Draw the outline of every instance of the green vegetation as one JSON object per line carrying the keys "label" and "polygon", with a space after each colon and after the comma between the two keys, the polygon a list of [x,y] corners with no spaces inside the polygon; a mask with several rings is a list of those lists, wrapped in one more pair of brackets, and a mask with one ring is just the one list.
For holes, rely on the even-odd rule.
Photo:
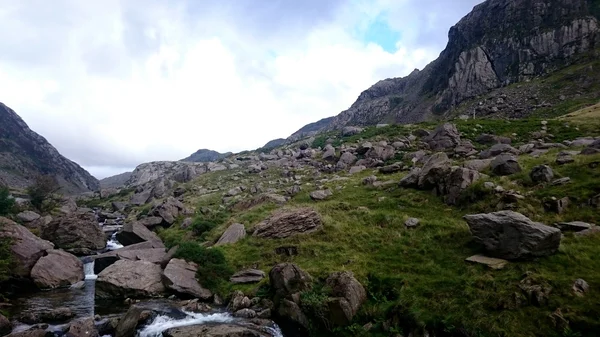
{"label": "green vegetation", "polygon": [[10,192],[8,188],[2,187],[0,187],[0,216],[3,216],[9,214],[12,209],[14,205],[14,199],[10,197]]}
{"label": "green vegetation", "polygon": [[184,242],[179,245],[175,257],[195,262],[198,266],[198,269],[196,275],[200,283],[205,287],[213,291],[217,291],[223,289],[226,285],[226,283],[233,272],[226,259],[222,251],[217,248],[208,249],[194,242]]}
{"label": "green vegetation", "polygon": [[56,206],[56,202],[53,198],[54,194],[59,191],[60,187],[58,183],[55,178],[49,175],[43,175],[36,177],[34,182],[31,186],[27,188],[27,192],[30,198],[30,203],[40,211],[45,212],[52,210]]}

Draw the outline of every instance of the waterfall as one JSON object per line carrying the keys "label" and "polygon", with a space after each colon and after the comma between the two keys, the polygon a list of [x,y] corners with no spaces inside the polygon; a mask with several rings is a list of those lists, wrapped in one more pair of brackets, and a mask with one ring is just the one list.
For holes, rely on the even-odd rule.
{"label": "waterfall", "polygon": [[115,234],[114,232],[108,241],[106,246],[108,250],[116,250],[124,247],[123,245],[119,243],[116,237],[116,231]]}
{"label": "waterfall", "polygon": [[84,271],[85,279],[88,280],[95,280],[97,277],[94,272],[94,268],[95,260],[91,260],[91,261],[84,264]]}

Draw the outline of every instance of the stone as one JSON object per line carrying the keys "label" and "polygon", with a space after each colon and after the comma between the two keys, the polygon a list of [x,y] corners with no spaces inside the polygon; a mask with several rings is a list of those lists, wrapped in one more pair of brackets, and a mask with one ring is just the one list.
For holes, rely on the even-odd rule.
{"label": "stone", "polygon": [[152,198],[152,191],[151,189],[147,189],[134,194],[130,199],[130,203],[135,206],[141,206],[147,204]]}
{"label": "stone", "polygon": [[465,168],[476,171],[481,172],[489,168],[491,164],[492,160],[493,159],[473,159],[475,160],[470,160],[465,162],[463,165]]}
{"label": "stone", "polygon": [[400,180],[399,185],[401,187],[410,188],[414,188],[418,187],[419,176],[421,172],[421,168],[413,168],[409,173]]}
{"label": "stone", "polygon": [[572,156],[572,155],[566,152],[560,152],[557,156],[556,160],[556,164],[561,165],[563,165],[575,162],[575,160]]}
{"label": "stone", "polygon": [[158,236],[147,228],[139,223],[135,222],[131,223],[132,222],[124,224],[123,229],[116,234],[117,239],[122,245],[127,246],[148,241],[153,242],[160,244],[163,248],[162,242]]}
{"label": "stone", "polygon": [[359,173],[367,169],[366,168],[364,165],[358,165],[350,168],[349,173],[349,174],[353,175],[354,174]]}
{"label": "stone", "polygon": [[449,174],[451,169],[450,165],[450,161],[447,155],[443,152],[439,152],[432,155],[426,162],[423,167],[420,171],[418,175],[418,187],[421,189],[429,189],[436,188],[443,179]]}
{"label": "stone", "polygon": [[198,266],[195,263],[173,258],[167,265],[163,273],[163,283],[167,288],[176,292],[179,294],[190,296],[204,300],[208,300],[212,297],[212,293],[207,289],[203,288],[198,282],[196,278],[196,274]]}
{"label": "stone", "polygon": [[589,285],[585,280],[581,279],[577,279],[574,283],[572,287],[572,288],[574,292],[577,296],[582,297],[589,291]]}
{"label": "stone", "polygon": [[255,318],[257,317],[257,313],[254,310],[246,308],[237,311],[234,313],[234,317],[250,319]]}
{"label": "stone", "polygon": [[366,177],[362,180],[362,184],[365,185],[370,186],[374,185],[374,183],[378,180],[376,176],[372,175],[374,176],[370,176]]}
{"label": "stone", "polygon": [[482,244],[487,252],[493,257],[511,260],[545,256],[553,254],[557,252],[561,241],[561,233],[558,229],[539,223],[531,221],[530,219],[519,213],[511,211],[502,211],[493,213],[469,215],[463,216],[468,224],[475,242]]}
{"label": "stone", "polygon": [[559,199],[555,197],[551,197],[551,198],[544,200],[543,203],[545,209],[550,212],[554,212],[558,214],[562,214],[567,208],[570,202],[570,200],[568,197],[564,197],[560,199]]}
{"label": "stone", "polygon": [[41,239],[33,234],[26,228],[4,217],[0,217],[0,238],[7,238],[11,240],[10,253],[16,262],[12,270],[12,274],[19,277],[29,277],[32,269],[38,260],[45,254],[46,251],[55,247],[52,243]]}
{"label": "stone", "polygon": [[94,214],[86,213],[74,213],[53,219],[52,222],[41,228],[41,237],[54,243],[56,247],[71,251],[75,253],[80,253],[84,254],[89,251],[99,250],[105,248],[106,244],[106,239],[102,230],[98,224]]}
{"label": "stone", "polygon": [[257,225],[254,230],[253,236],[268,238],[284,238],[301,234],[312,233],[322,228],[322,221],[320,216],[316,211],[311,208],[299,208],[301,209],[289,210],[281,210]]}
{"label": "stone", "polygon": [[535,166],[530,173],[530,177],[533,182],[537,184],[551,182],[554,177],[554,174],[552,168],[546,165],[538,165],[540,166]]}
{"label": "stone", "polygon": [[485,265],[492,269],[498,270],[504,268],[508,262],[507,260],[489,257],[482,255],[474,255],[468,258],[464,261]]}
{"label": "stone", "polygon": [[219,246],[227,244],[232,244],[237,242],[242,239],[246,237],[246,232],[245,228],[243,224],[231,224],[227,229],[222,235],[215,245],[215,246]]}
{"label": "stone", "polygon": [[233,312],[236,312],[243,309],[248,308],[252,306],[252,304],[251,300],[240,291],[235,291],[231,297],[231,301],[228,305],[228,309]]}
{"label": "stone", "polygon": [[498,136],[489,134],[480,134],[475,140],[477,143],[482,144],[491,144],[489,145],[498,144],[511,144],[511,139],[507,137]]}
{"label": "stone", "polygon": [[501,176],[505,176],[514,174],[520,172],[522,170],[515,156],[508,154],[503,154],[498,156],[492,161],[491,166],[492,172],[497,175]]}
{"label": "stone", "polygon": [[451,205],[457,204],[462,193],[466,189],[481,178],[481,174],[477,171],[459,167],[454,169],[445,177],[439,177],[442,179],[438,184],[438,192],[444,195],[444,200],[446,204]]}
{"label": "stone", "polygon": [[136,334],[136,329],[144,310],[134,305],[131,305],[126,314],[120,319],[118,324],[115,329],[115,337],[134,337]]}
{"label": "stone", "polygon": [[10,334],[12,330],[12,324],[4,315],[0,314],[0,336],[4,336]]}
{"label": "stone", "polygon": [[167,254],[166,253],[165,248],[152,248],[148,249],[128,250],[119,249],[115,251],[118,258],[137,261],[138,260],[146,261],[157,264],[161,263],[165,258]]}
{"label": "stone", "polygon": [[279,298],[286,298],[301,292],[312,289],[312,285],[313,279],[309,274],[296,265],[291,263],[281,263],[272,268],[269,274],[270,287]]}
{"label": "stone", "polygon": [[518,150],[507,144],[495,144],[487,150],[481,152],[480,155],[480,159],[488,159],[506,153],[516,155],[520,154],[519,150]]}
{"label": "stone", "polygon": [[96,298],[105,299],[116,299],[137,298],[156,297],[161,295],[165,290],[162,281],[162,270],[159,265],[144,261],[118,260],[98,274],[96,282]]}
{"label": "stone", "polygon": [[403,166],[402,163],[395,163],[395,164],[384,166],[380,168],[379,167],[379,172],[383,174],[392,174],[401,171]]}
{"label": "stone", "polygon": [[18,319],[23,323],[29,324],[48,323],[63,323],[75,317],[75,313],[69,308],[65,307],[57,307],[59,308],[46,309],[42,311],[28,311],[21,314]]}
{"label": "stone", "polygon": [[263,271],[255,269],[246,269],[236,273],[230,278],[230,282],[235,284],[258,283],[267,276]]}
{"label": "stone", "polygon": [[327,301],[329,316],[329,321],[338,326],[348,326],[360,308],[367,298],[367,294],[364,288],[354,277],[352,272],[345,271],[343,272],[337,272],[332,274],[327,278],[326,283],[327,287],[331,290],[331,297]]}
{"label": "stone", "polygon": [[336,166],[344,168],[350,165],[351,165],[357,161],[357,157],[355,155],[350,152],[343,152],[340,157]]}
{"label": "stone", "polygon": [[47,255],[40,258],[31,270],[31,277],[36,285],[42,289],[52,289],[62,287],[68,287],[84,279],[83,264],[77,257],[61,250],[47,249]]}
{"label": "stone", "polygon": [[144,226],[149,228],[153,228],[163,223],[163,218],[155,216],[148,216],[150,217],[145,217],[139,220],[138,219],[138,223]]}
{"label": "stone", "polygon": [[431,150],[434,151],[453,149],[460,144],[461,141],[459,132],[454,124],[446,123],[437,128],[429,135],[424,138],[423,141],[428,144]]}
{"label": "stone", "polygon": [[111,204],[112,210],[116,212],[123,212],[126,208],[128,205],[127,203],[119,201],[113,201]]}
{"label": "stone", "polygon": [[232,188],[226,192],[225,197],[230,197],[238,195],[242,193],[243,191],[241,187],[239,186]]}
{"label": "stone", "polygon": [[598,153],[600,153],[600,139],[597,139],[591,144],[582,150],[581,154],[584,155],[592,155]]}
{"label": "stone", "polygon": [[98,337],[99,335],[97,330],[95,324],[93,317],[87,317],[89,318],[79,319],[73,322],[71,322],[70,327],[66,335],[68,337]]}
{"label": "stone", "polygon": [[467,140],[462,140],[459,145],[454,148],[454,152],[455,156],[461,157],[465,157],[476,154],[477,152],[471,142]]}
{"label": "stone", "polygon": [[330,162],[336,161],[336,152],[334,147],[329,144],[327,145],[326,145],[323,152],[322,159],[328,161],[332,161]]}
{"label": "stone", "polygon": [[360,133],[364,130],[362,128],[353,126],[347,126],[342,129],[342,133],[341,133],[343,137],[347,137],[355,135]]}
{"label": "stone", "polygon": [[590,229],[591,228],[595,226],[592,224],[587,223],[579,221],[575,221],[573,222],[563,222],[559,223],[556,225],[561,231],[566,232],[566,231],[571,232],[578,232]]}
{"label": "stone", "polygon": [[313,200],[317,201],[321,201],[326,199],[334,193],[329,189],[326,190],[317,190],[310,193],[310,198]]}
{"label": "stone", "polygon": [[209,337],[274,337],[268,331],[264,331],[258,327],[251,324],[239,325],[231,323],[221,323],[219,324],[208,324],[194,325],[171,328],[165,330],[162,334],[163,337],[200,337],[204,336]]}
{"label": "stone", "polygon": [[33,222],[41,217],[40,215],[32,211],[24,211],[17,214],[17,219],[22,222],[25,223]]}
{"label": "stone", "polygon": [[410,218],[405,221],[405,227],[409,228],[413,228],[417,227],[420,223],[420,220],[416,218]]}
{"label": "stone", "polygon": [[371,147],[365,155],[365,158],[369,158],[384,161],[386,161],[393,158],[395,154],[395,150],[394,147],[389,145],[385,146],[380,146],[379,145]]}
{"label": "stone", "polygon": [[179,216],[184,214],[185,210],[185,206],[178,200],[173,197],[169,197],[164,201],[155,207],[151,210],[150,215],[162,218],[164,223],[168,226],[172,225]]}
{"label": "stone", "polygon": [[274,313],[281,328],[285,336],[309,336],[310,322],[297,303],[284,298],[279,304]]}

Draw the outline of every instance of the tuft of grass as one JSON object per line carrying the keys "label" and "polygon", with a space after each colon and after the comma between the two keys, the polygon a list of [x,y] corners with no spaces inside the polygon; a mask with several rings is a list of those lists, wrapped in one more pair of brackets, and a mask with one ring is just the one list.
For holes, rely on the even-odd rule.
{"label": "tuft of grass", "polygon": [[183,242],[179,246],[174,257],[194,262],[198,265],[196,276],[201,285],[206,288],[213,291],[218,291],[226,287],[226,283],[233,272],[221,250],[217,248],[208,249],[194,242]]}

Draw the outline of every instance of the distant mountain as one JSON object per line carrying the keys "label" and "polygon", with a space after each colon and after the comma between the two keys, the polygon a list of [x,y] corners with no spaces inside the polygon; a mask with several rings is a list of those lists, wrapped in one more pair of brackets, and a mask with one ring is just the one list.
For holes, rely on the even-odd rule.
{"label": "distant mountain", "polygon": [[331,125],[335,118],[336,117],[329,117],[320,120],[316,122],[308,124],[303,127],[291,135],[287,140],[295,141],[302,138],[309,137],[317,133],[322,130],[327,128]]}
{"label": "distant mountain", "polygon": [[132,172],[125,172],[120,174],[102,179],[99,181],[101,189],[102,188],[117,188],[125,186],[126,182],[131,178]]}
{"label": "distant mountain", "polygon": [[[406,77],[381,80],[363,92],[349,109],[336,116],[306,126],[293,134],[292,139],[300,135],[341,128],[345,126],[367,126],[382,123],[411,123],[447,117],[458,109],[461,104],[481,95],[502,91],[499,97],[493,97],[494,104],[478,104],[469,110],[480,115],[500,115],[510,117],[525,117],[541,107],[558,105],[571,95],[576,100],[580,99],[579,89],[587,89],[589,102],[599,97],[598,90],[590,90],[598,78],[589,76],[592,72],[598,74],[599,70],[594,68],[581,72],[582,76],[576,79],[565,77],[562,88],[541,85],[529,90],[531,80],[554,73],[564,67],[585,63],[600,57],[600,0],[488,0],[478,5],[454,26],[450,28],[448,44],[437,59],[420,71],[416,69]],[[513,83],[522,84],[523,88],[515,92],[503,91]]]}
{"label": "distant mountain", "polygon": [[219,152],[207,149],[201,149],[186,158],[181,160],[187,162],[212,162],[217,161],[228,156],[232,154],[231,152],[223,153],[219,153]]}
{"label": "distant mountain", "polygon": [[11,109],[0,102],[0,182],[12,188],[23,189],[30,185],[37,175],[51,175],[55,177],[61,186],[64,193],[72,194],[98,190],[100,186],[98,180],[77,164],[64,157],[43,137],[31,130],[23,120]]}
{"label": "distant mountain", "polygon": [[284,145],[286,141],[286,139],[280,138],[279,139],[275,139],[268,142],[261,148],[266,149],[270,149],[278,147]]}

